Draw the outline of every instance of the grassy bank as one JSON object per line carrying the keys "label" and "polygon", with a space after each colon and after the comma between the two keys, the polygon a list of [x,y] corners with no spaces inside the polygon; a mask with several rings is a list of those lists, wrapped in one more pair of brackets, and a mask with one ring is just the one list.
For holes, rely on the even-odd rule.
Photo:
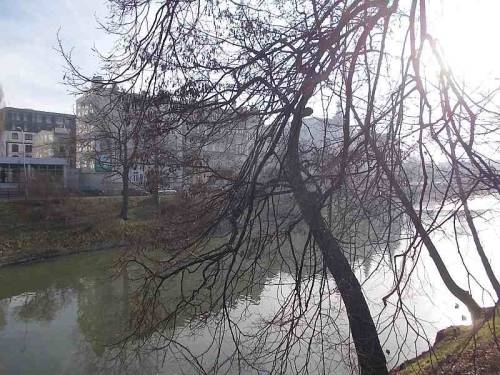
{"label": "grassy bank", "polygon": [[423,375],[432,374],[476,374],[491,375],[500,373],[500,308],[498,308],[495,315],[491,309],[487,314],[487,318],[473,326],[452,326],[441,331],[437,334],[436,341],[431,349],[415,358],[404,363],[391,374],[406,375],[419,374]]}
{"label": "grassy bank", "polygon": [[130,204],[130,220],[124,221],[117,217],[120,210],[120,197],[87,197],[50,200],[12,201],[0,201],[0,266],[39,260],[50,257],[74,253],[122,246],[151,236],[152,232],[158,227],[157,211],[151,199],[146,197],[131,197]]}

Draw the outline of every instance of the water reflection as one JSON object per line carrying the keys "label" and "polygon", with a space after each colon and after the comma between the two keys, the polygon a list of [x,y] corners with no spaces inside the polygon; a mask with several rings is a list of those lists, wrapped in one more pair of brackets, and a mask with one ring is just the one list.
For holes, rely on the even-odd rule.
{"label": "water reflection", "polygon": [[[106,373],[137,373],[138,365],[141,373],[157,373],[162,366],[163,354],[159,353],[140,358],[131,353],[120,356],[120,349],[108,346],[120,342],[129,325],[130,310],[134,303],[131,299],[131,279],[125,271],[117,274],[112,268],[113,260],[120,252],[116,251],[72,256],[27,266],[17,266],[0,270],[0,364],[7,373],[40,374],[79,373],[83,374]],[[222,301],[212,301],[211,290],[217,286],[200,290],[197,300],[199,304],[182,310],[183,314],[175,317],[175,328],[179,331],[196,317],[207,319],[209,310],[216,315],[222,307]],[[172,313],[181,300],[179,284],[170,284],[162,293],[172,310],[164,313]],[[264,285],[249,288],[241,278],[239,286],[242,295],[258,304]],[[201,278],[201,272],[194,272],[184,283],[183,293],[189,290],[189,285],[197,286]],[[234,307],[240,297],[237,293],[229,308]],[[173,329],[174,320],[168,320]]]}
{"label": "water reflection", "polygon": [[[269,369],[274,365],[263,355],[273,350],[278,353],[291,310],[278,311],[280,306],[294,307],[295,311],[304,310],[304,326],[296,328],[305,344],[328,346],[330,373],[348,373],[351,357],[342,338],[348,337],[348,328],[342,314],[342,307],[330,279],[323,279],[322,269],[316,267],[318,260],[311,255],[301,273],[302,287],[313,291],[309,307],[300,304],[304,301],[293,301],[295,280],[297,276],[297,255],[292,248],[284,246],[278,258],[268,254],[256,264],[251,261],[256,254],[249,252],[243,260],[240,275],[227,285],[223,277],[206,278],[214,269],[200,267],[168,281],[161,289],[161,301],[154,315],[141,315],[137,309],[142,304],[133,293],[141,284],[135,279],[134,269],[120,272],[112,267],[121,251],[103,252],[72,256],[32,265],[0,269],[0,373],[45,374],[152,374],[195,373],[198,367],[209,368],[217,363],[232,373],[239,372],[241,364],[248,373],[256,373],[251,368]],[[455,301],[442,289],[431,264],[425,258],[416,274],[427,283],[410,288],[404,297],[409,310],[428,319],[418,329],[418,334],[424,338],[418,342],[406,324],[407,315],[399,317],[394,329],[383,329],[390,325],[393,312],[389,307],[377,318],[385,347],[392,353],[402,350],[404,354],[388,358],[391,365],[425,348],[425,336],[432,341],[436,330],[452,323],[459,323],[464,308],[454,309]],[[382,311],[381,297],[390,289],[393,281],[390,258],[398,251],[399,241],[404,234],[404,222],[392,221],[391,230],[382,238],[381,233],[387,222],[384,216],[369,221],[354,217],[342,219],[342,225],[356,225],[350,236],[341,238],[353,264],[361,277],[374,314]],[[255,362],[220,364],[234,352],[233,334],[241,338],[241,350],[248,350]],[[131,344],[117,346],[139,317],[148,320]],[[307,231],[298,227],[291,238],[297,249],[306,245]],[[308,323],[324,327],[324,336],[307,337]],[[291,374],[303,364],[306,357],[298,348],[292,362],[297,367],[288,369]],[[441,250],[451,243],[443,234],[435,234]],[[223,318],[230,318],[240,331],[230,332]],[[497,237],[486,235],[485,247],[493,248]],[[221,288],[229,288],[228,298],[224,299],[220,292]],[[376,267],[380,270],[373,278],[365,279]],[[491,220],[482,230],[495,230]],[[245,336],[249,331],[256,335],[251,341]],[[194,358],[184,358],[188,353],[186,347]],[[339,228],[333,228],[341,233],[347,232]]]}
{"label": "water reflection", "polygon": [[[248,262],[243,258],[241,274],[226,286],[223,272],[207,280],[207,274],[214,270],[201,267],[171,280],[161,290],[161,306],[134,339],[133,344],[119,345],[121,341],[134,325],[130,321],[139,317],[137,307],[142,305],[133,292],[140,284],[134,279],[134,271],[120,272],[112,266],[120,251],[77,255],[31,265],[6,268],[0,271],[0,364],[7,373],[66,374],[125,373],[158,374],[184,370],[190,373],[196,369],[188,370],[183,346],[188,347],[193,356],[199,355],[199,367],[211,368],[217,360],[219,344],[228,356],[234,349],[230,334],[224,334],[221,327],[223,308],[242,332],[259,332],[263,325],[267,330],[261,333],[271,343],[281,338],[285,315],[276,315],[276,310],[293,288],[297,254],[289,247],[283,247],[278,258],[272,256],[262,257],[258,265],[252,263],[253,252],[248,253]],[[365,272],[369,271],[371,254],[364,250],[352,255],[352,261],[363,265]],[[302,277],[314,282],[316,273],[321,274],[316,259],[304,267]],[[292,239],[297,248],[305,245],[307,232],[298,227]],[[165,337],[172,341],[168,347],[156,351],[165,344]],[[361,249],[360,243],[362,236],[357,236],[357,248]],[[225,297],[220,292],[224,287],[229,291]],[[213,337],[217,337],[221,340],[214,346]]]}

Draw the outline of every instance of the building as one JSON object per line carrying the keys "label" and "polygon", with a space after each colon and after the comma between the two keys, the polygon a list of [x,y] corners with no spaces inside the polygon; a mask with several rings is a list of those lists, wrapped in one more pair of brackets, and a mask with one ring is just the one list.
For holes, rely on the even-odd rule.
{"label": "building", "polygon": [[90,182],[84,186],[84,190],[106,191],[110,193],[121,191],[123,168],[126,164],[129,168],[129,179],[133,186],[143,189],[146,179],[146,170],[142,162],[144,151],[142,143],[143,136],[133,133],[138,120],[134,116],[139,112],[136,108],[139,102],[140,96],[125,93],[116,86],[107,87],[94,83],[89,91],[79,97],[76,102],[76,166],[80,170],[84,180]]}
{"label": "building", "polygon": [[[7,157],[11,157],[30,158],[34,157],[33,150],[33,142],[36,135],[43,131],[52,131],[55,129],[66,129],[70,137],[74,137],[76,126],[76,117],[73,115],[9,107],[5,107],[0,110],[0,156]],[[75,158],[74,146],[69,148],[68,154],[73,155],[68,158],[70,166],[74,166]]]}
{"label": "building", "polygon": [[222,113],[208,115],[205,123],[198,124],[195,132],[189,132],[183,139],[183,153],[185,158],[189,159],[189,155],[197,157],[197,164],[183,173],[187,178],[187,184],[194,183],[218,184],[217,180],[223,183],[220,177],[229,177],[238,173],[249,155],[254,142],[253,133],[258,117],[246,112],[228,114]]}
{"label": "building", "polygon": [[173,104],[145,102],[145,98],[138,94],[125,93],[116,87],[105,87],[94,83],[90,91],[78,98],[76,103],[77,123],[77,165],[83,173],[100,173],[107,174],[107,182],[112,181],[117,184],[117,190],[121,188],[122,163],[126,149],[129,159],[129,180],[132,185],[152,191],[155,186],[161,189],[185,189],[192,184],[212,182],[218,173],[226,174],[238,171],[247,156],[250,143],[250,116],[241,115],[233,116],[222,113],[193,113],[188,115],[176,109]]}
{"label": "building", "polygon": [[68,160],[68,165],[75,165],[75,152],[71,152],[74,148],[74,140],[71,135],[71,130],[64,128],[55,128],[51,130],[43,130],[35,134],[33,138],[32,157],[37,158],[60,158]]}
{"label": "building", "polygon": [[10,156],[8,157],[0,157],[0,198],[17,197],[25,194],[29,191],[38,195],[42,191],[49,191],[53,193],[59,189],[65,189],[75,184],[74,180],[75,176],[68,167],[68,163],[66,159],[60,158],[23,158]]}

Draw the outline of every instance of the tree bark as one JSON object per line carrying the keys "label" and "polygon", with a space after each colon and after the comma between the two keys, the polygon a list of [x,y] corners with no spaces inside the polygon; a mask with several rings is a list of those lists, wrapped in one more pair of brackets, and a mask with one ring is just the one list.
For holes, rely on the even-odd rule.
{"label": "tree bark", "polygon": [[321,206],[318,194],[309,192],[301,174],[301,164],[299,159],[298,148],[299,137],[302,124],[302,115],[307,99],[303,99],[299,104],[292,121],[288,143],[285,167],[288,180],[292,188],[293,193],[305,221],[308,225],[314,238],[322,253],[324,263],[332,275],[335,281],[346,308],[352,336],[356,350],[361,374],[368,375],[388,374],[385,357],[379,340],[378,334],[360,284],[352,270],[338,242],[329,229],[321,213]]}

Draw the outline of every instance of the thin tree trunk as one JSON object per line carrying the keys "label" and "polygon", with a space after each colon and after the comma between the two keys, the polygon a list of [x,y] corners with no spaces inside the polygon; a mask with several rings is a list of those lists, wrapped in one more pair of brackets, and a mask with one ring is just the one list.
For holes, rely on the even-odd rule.
{"label": "thin tree trunk", "polygon": [[497,301],[500,301],[500,284],[495,274],[487,257],[481,242],[470,211],[467,200],[464,193],[463,187],[459,173],[460,173],[457,168],[457,175],[456,177],[459,190],[460,197],[464,210],[466,221],[471,231],[472,236],[476,247],[476,250],[479,255],[484,269],[494,289],[497,296]]}
{"label": "thin tree trunk", "polygon": [[476,248],[477,253],[480,257],[483,266],[491,284],[493,287],[497,296],[497,301],[500,301],[500,284],[495,274],[487,257],[481,242],[469,208],[460,172],[460,166],[457,161],[456,152],[456,144],[452,141],[451,132],[448,126],[446,128],[449,144],[450,142],[450,148],[453,166],[455,173],[455,178],[459,192],[459,196],[464,209],[466,221],[470,229]]}
{"label": "thin tree trunk", "polygon": [[122,181],[122,201],[120,217],[124,220],[128,219],[129,192],[129,170],[128,147],[126,139],[123,146],[123,154],[122,158],[123,162]]}
{"label": "thin tree trunk", "polygon": [[387,165],[383,156],[378,149],[375,141],[371,136],[367,134],[368,141],[378,163],[383,170],[409,217],[427,249],[445,285],[452,294],[466,306],[471,314],[473,320],[478,319],[482,313],[482,309],[473,298],[469,292],[463,289],[455,283],[427,231],[424,227],[419,216],[413,207],[413,205],[402,188],[394,174]]}
{"label": "thin tree trunk", "polygon": [[157,144],[156,135],[155,137],[155,146],[154,167],[154,183],[155,185],[153,198],[154,196],[154,201],[157,211],[159,211],[160,203],[160,198],[159,191],[160,187],[159,164],[158,146]]}
{"label": "thin tree trunk", "polygon": [[129,170],[128,166],[125,166],[123,170],[122,179],[122,200],[120,216],[123,220],[127,220],[128,218],[129,193]]}
{"label": "thin tree trunk", "polygon": [[302,124],[302,113],[307,99],[301,101],[296,112],[293,117],[288,144],[286,160],[286,173],[294,195],[303,216],[310,229],[312,234],[322,253],[324,262],[334,279],[345,305],[352,335],[358,358],[358,364],[363,375],[369,375],[388,374],[385,357],[379,340],[377,331],[368,306],[363,294],[361,286],[351,268],[338,242],[332,234],[321,213],[321,205],[317,195],[308,191],[301,174],[301,166],[298,153],[299,136]]}

